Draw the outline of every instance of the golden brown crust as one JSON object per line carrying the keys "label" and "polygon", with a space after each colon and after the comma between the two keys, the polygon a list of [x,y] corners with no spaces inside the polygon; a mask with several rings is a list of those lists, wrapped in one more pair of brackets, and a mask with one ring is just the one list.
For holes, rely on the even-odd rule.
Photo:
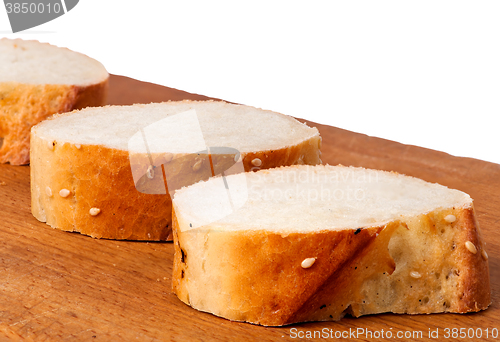
{"label": "golden brown crust", "polygon": [[89,107],[103,106],[107,104],[108,93],[109,87],[109,76],[105,81],[95,84],[83,87],[75,87],[76,91],[75,101],[72,109],[65,111],[68,112],[72,110],[81,109]]}
{"label": "golden brown crust", "polygon": [[[134,155],[130,160],[128,152],[94,145],[83,145],[79,147],[69,143],[61,144],[57,143],[49,148],[52,142],[43,139],[36,135],[36,129],[32,132],[31,161],[32,213],[39,220],[59,229],[78,232],[98,238],[159,241],[172,240],[171,231],[172,219],[171,200],[169,195],[154,195],[138,192],[132,176],[131,161],[135,169],[144,174],[149,164],[149,157],[145,155]],[[318,145],[319,134],[295,145],[272,151],[257,151],[251,154],[243,154],[243,163],[245,170],[249,171],[256,168],[251,162],[257,156],[262,159],[261,169],[307,162],[313,165],[320,163]],[[176,179],[185,185],[207,178],[198,175],[191,168],[194,163],[182,158],[168,158],[173,165]],[[161,165],[167,162],[164,154],[160,156],[152,155],[153,163],[156,167],[152,181],[144,177],[147,182],[140,181],[137,186],[142,189],[165,188]],[[69,189],[71,194],[63,199],[58,193],[61,189]],[[94,217],[89,214],[90,208],[100,208],[100,213]],[[46,190],[48,186],[53,196],[47,195]]]}
{"label": "golden brown crust", "polygon": [[3,140],[0,149],[0,164],[9,162],[13,165],[29,164],[30,134],[31,127],[56,113],[62,113],[90,106],[100,106],[106,104],[108,79],[100,83],[88,86],[60,85],[38,85],[9,82],[10,83],[0,83],[0,136]]}
{"label": "golden brown crust", "polygon": [[[457,252],[460,256],[458,267],[460,276],[463,280],[460,289],[461,293],[455,309],[459,312],[464,312],[484,310],[488,307],[491,301],[490,296],[490,282],[484,280],[489,278],[489,272],[488,263],[484,261],[487,257],[486,255],[485,244],[480,235],[479,225],[473,208],[468,209],[460,212],[456,219],[463,224],[456,242]],[[476,248],[476,254],[471,253],[465,245],[469,240]]]}
{"label": "golden brown crust", "polygon": [[[268,169],[282,166],[301,165],[316,165],[321,163],[320,157],[321,137],[318,135],[313,138],[303,142],[302,144],[293,147],[276,150],[269,150],[243,154],[243,162],[245,171],[257,171],[261,169]],[[262,163],[258,166],[252,163],[256,158]]]}
{"label": "golden brown crust", "polygon": [[[32,194],[32,212],[35,217],[55,228],[70,231],[74,231],[97,238],[141,240],[165,240],[170,230],[168,219],[171,208],[169,195],[150,195],[137,191],[134,184],[127,152],[91,145],[76,146],[71,144],[55,144],[52,151],[48,146],[48,142],[34,135],[32,142],[31,182]],[[71,191],[67,197],[62,197],[59,193],[63,188]],[[90,211],[93,207],[99,209],[98,215],[92,216]]]}
{"label": "golden brown crust", "polygon": [[[405,313],[464,312],[477,311],[487,308],[490,303],[490,295],[488,263],[482,255],[482,245],[472,208],[450,208],[387,224],[385,227],[375,227],[358,230],[324,231],[283,236],[269,231],[223,231],[214,226],[198,230],[180,230],[177,218],[173,223],[175,252],[173,275],[173,290],[182,301],[197,309],[233,320],[276,326],[307,321],[339,320],[346,313],[356,316],[386,312]],[[307,258],[317,258],[311,269],[303,269],[300,262]],[[477,246],[477,253],[473,254],[464,246],[468,240]],[[456,215],[456,221],[452,223],[445,221],[446,215]]]}

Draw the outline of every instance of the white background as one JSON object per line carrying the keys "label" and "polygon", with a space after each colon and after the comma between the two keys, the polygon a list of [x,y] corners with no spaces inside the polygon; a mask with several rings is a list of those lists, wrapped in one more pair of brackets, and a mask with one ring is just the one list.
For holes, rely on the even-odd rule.
{"label": "white background", "polygon": [[498,123],[500,111],[500,1],[424,1],[250,1],[153,1],[81,0],[77,6],[65,15],[50,22],[17,34],[12,34],[5,9],[0,3],[0,37],[35,39],[82,52],[102,62],[109,72],[192,92],[276,111],[317,122],[388,139],[443,151],[459,156],[465,156],[500,163],[500,137]]}

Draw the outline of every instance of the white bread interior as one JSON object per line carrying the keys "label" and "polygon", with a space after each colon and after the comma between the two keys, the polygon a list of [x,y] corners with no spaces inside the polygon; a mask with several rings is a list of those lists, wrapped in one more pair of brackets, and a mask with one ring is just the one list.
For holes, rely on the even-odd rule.
{"label": "white bread interior", "polygon": [[[235,189],[231,193],[232,201],[238,205],[227,214],[220,182],[214,178],[177,191],[174,197],[174,251],[173,290],[181,300],[197,309],[230,319],[272,326],[319,320],[338,320],[348,313],[355,316],[385,312],[405,313],[466,312],[484,310],[490,303],[489,272],[485,244],[481,237],[471,198],[463,192],[396,173],[341,166],[309,166],[303,165],[259,171],[251,174],[227,176],[226,182]],[[302,262],[313,265],[304,269]]]}
{"label": "white bread interior", "polygon": [[29,163],[29,137],[31,127],[55,113],[61,113],[90,106],[98,106],[105,105],[107,100],[108,81],[109,75],[101,63],[85,55],[66,49],[35,41],[26,41],[19,39],[10,39],[2,38],[0,42],[0,163],[10,163],[14,165],[21,165]]}
{"label": "white bread interior", "polygon": [[[31,161],[32,212],[35,217],[53,227],[69,231],[75,231],[98,238],[144,240],[171,240],[171,201],[169,193],[138,191],[139,186],[148,189],[165,187],[161,166],[173,171],[173,177],[183,184],[190,184],[203,179],[208,179],[199,169],[210,167],[208,159],[200,159],[191,153],[201,146],[192,143],[197,137],[188,123],[178,122],[175,127],[163,126],[152,136],[148,136],[149,155],[130,142],[137,133],[158,125],[160,121],[195,109],[206,146],[230,147],[238,150],[242,167],[246,171],[298,164],[319,164],[321,139],[318,130],[307,126],[288,116],[251,107],[212,101],[183,101],[156,104],[91,108],[55,116],[33,127],[31,135],[32,142]],[[132,171],[147,174],[149,166],[153,171],[150,179],[144,177],[138,182],[134,181]],[[219,159],[211,159],[215,167],[227,164],[228,158],[223,156]],[[69,190],[70,195],[63,197],[56,195],[63,189]],[[95,216],[88,214],[91,208],[97,208],[101,211]]]}
{"label": "white bread interior", "polygon": [[108,73],[101,63],[83,54],[37,41],[27,41],[19,39],[10,39],[4,38],[0,40],[0,83],[7,82],[14,82],[28,84],[41,84],[64,85],[87,86],[104,82],[108,77]]}

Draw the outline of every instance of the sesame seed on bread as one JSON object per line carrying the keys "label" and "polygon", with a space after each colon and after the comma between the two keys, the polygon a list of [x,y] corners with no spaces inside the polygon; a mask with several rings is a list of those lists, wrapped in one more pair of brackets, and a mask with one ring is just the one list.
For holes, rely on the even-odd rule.
{"label": "sesame seed on bread", "polygon": [[346,313],[355,316],[387,312],[413,314],[446,312],[463,313],[484,310],[490,303],[490,294],[488,258],[475,214],[472,200],[466,193],[397,173],[343,166],[301,165],[259,171],[248,174],[227,176],[225,181],[229,186],[229,195],[220,190],[225,186],[217,177],[176,191],[173,201],[174,215],[174,249],[173,290],[180,300],[196,309],[232,320],[271,326],[278,326],[301,322],[340,320]]}
{"label": "sesame seed on bread", "polygon": [[247,106],[231,104],[220,101],[182,101],[161,103],[98,107],[56,115],[32,128],[31,165],[32,213],[39,220],[55,228],[78,232],[98,238],[157,241],[171,239],[171,193],[179,188],[224,172],[249,171],[298,164],[320,164],[320,139],[318,130],[307,126],[288,116]]}

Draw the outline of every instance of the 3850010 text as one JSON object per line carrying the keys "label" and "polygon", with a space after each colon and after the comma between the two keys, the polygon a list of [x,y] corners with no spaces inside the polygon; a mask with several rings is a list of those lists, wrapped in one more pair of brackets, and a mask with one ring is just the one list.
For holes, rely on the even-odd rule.
{"label": "3850010 text", "polygon": [[23,14],[32,13],[30,14],[39,13],[55,13],[57,14],[64,10],[63,9],[60,3],[47,3],[49,4],[31,2],[27,3],[17,3],[6,2],[5,5],[8,14],[14,13],[17,14]]}
{"label": "3850010 text", "polygon": [[499,333],[497,328],[443,328],[443,338],[474,338],[478,339],[485,338],[498,338]]}

